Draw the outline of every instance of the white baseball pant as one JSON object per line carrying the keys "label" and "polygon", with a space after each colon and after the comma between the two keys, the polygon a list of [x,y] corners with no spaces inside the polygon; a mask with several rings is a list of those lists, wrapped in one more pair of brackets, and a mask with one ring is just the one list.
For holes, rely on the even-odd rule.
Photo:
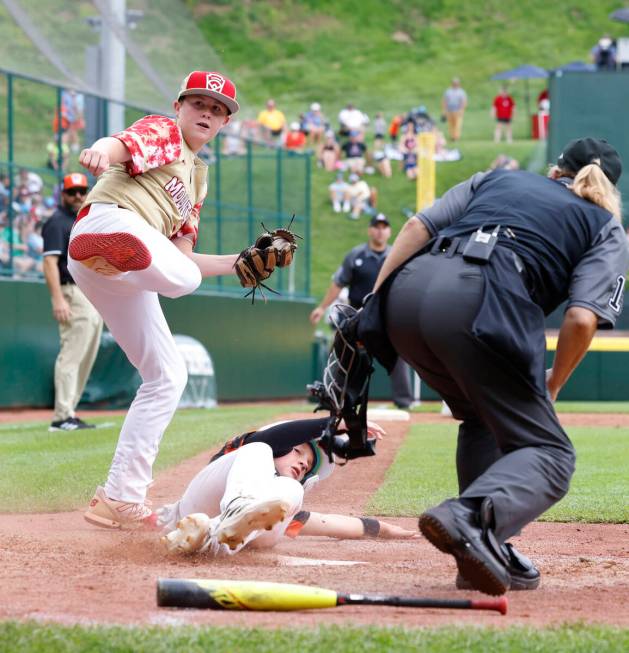
{"label": "white baseball pant", "polygon": [[142,382],[125,418],[104,489],[107,496],[114,500],[143,503],[152,478],[152,468],[162,436],[173,416],[187,381],[187,370],[177,348],[160,306],[158,293],[172,299],[191,293],[202,283],[199,267],[176,248],[174,244],[135,213],[112,204],[91,204],[89,213],[74,225],[70,240],[81,234],[130,233],[142,241],[151,253],[151,264],[144,270],[124,272],[114,276],[103,276],[69,257],[68,267],[76,283],[100,313],[116,341],[139,372]]}
{"label": "white baseball pant", "polygon": [[213,517],[220,515],[235,497],[246,496],[259,500],[281,499],[290,505],[284,521],[278,523],[269,531],[255,531],[246,538],[245,544],[255,547],[273,547],[282,536],[295,514],[301,510],[304,496],[304,489],[300,482],[292,478],[277,475],[271,447],[267,443],[256,442],[245,445],[236,450],[222,456],[205,467],[192,479],[180,500],[168,507],[167,529],[173,529],[179,520],[189,514],[201,512]]}

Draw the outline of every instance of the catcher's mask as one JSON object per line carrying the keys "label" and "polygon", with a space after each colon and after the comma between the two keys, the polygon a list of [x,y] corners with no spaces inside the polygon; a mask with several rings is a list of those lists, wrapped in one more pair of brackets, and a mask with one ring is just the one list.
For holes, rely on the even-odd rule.
{"label": "catcher's mask", "polygon": [[[348,305],[338,303],[330,313],[330,320],[336,331],[334,342],[323,375],[323,381],[308,386],[310,393],[319,399],[319,403],[315,411],[323,409],[330,411],[330,420],[321,440],[321,446],[327,453],[330,461],[334,453],[347,460],[362,456],[374,455],[374,442],[367,437],[367,422],[366,417],[369,383],[373,369],[371,356],[356,334],[360,312]],[[336,429],[342,418],[345,423],[349,439],[342,447],[337,446]]]}

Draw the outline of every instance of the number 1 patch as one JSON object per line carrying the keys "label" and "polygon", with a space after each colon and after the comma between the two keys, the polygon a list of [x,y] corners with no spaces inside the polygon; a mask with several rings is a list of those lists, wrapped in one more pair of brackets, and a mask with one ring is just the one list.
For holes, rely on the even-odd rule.
{"label": "number 1 patch", "polygon": [[609,301],[609,305],[616,313],[620,313],[624,286],[626,280],[624,276],[617,276],[616,282],[614,290],[611,296]]}

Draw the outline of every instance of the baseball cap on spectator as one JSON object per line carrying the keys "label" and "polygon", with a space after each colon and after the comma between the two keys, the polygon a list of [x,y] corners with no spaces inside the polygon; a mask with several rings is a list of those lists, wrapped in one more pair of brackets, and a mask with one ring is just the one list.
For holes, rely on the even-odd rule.
{"label": "baseball cap on spectator", "polygon": [[297,122],[291,122],[290,125],[290,130],[293,131],[299,131],[300,127],[299,123]]}
{"label": "baseball cap on spectator", "polygon": [[310,107],[311,111],[319,111],[321,108],[319,103],[315,102],[313,103],[312,103]]}
{"label": "baseball cap on spectator", "polygon": [[389,223],[387,216],[382,213],[378,213],[376,216],[372,217],[370,221],[369,226],[373,227],[381,225],[390,226],[390,221]]}
{"label": "baseball cap on spectator", "polygon": [[236,98],[236,88],[231,80],[217,72],[193,71],[183,79],[178,96],[178,100],[188,95],[205,95],[213,98],[221,102],[227,107],[230,114],[236,113],[240,108]]}
{"label": "baseball cap on spectator", "polygon": [[597,163],[610,181],[615,185],[622,174],[622,162],[619,154],[606,140],[587,137],[580,139],[575,139],[567,144],[557,160],[558,167],[576,174],[581,168],[592,163]]}
{"label": "baseball cap on spectator", "polygon": [[354,173],[353,173],[349,175],[348,179],[350,183],[354,183],[358,181],[360,179],[358,174]]}
{"label": "baseball cap on spectator", "polygon": [[62,189],[65,191],[75,188],[88,188],[88,182],[87,178],[84,174],[80,173],[72,173],[64,176],[62,184]]}

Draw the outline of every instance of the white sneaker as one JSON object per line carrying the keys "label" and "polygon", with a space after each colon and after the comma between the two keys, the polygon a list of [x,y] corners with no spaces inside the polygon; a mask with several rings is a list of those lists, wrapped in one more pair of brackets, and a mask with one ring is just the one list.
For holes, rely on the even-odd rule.
{"label": "white sneaker", "polygon": [[351,206],[349,201],[344,201],[342,210],[346,213],[349,213],[351,209]]}
{"label": "white sneaker", "polygon": [[160,540],[169,553],[190,553],[207,551],[216,556],[226,547],[218,542],[214,534],[215,529],[219,522],[219,517],[211,518],[203,513],[193,513],[183,518],[176,524],[176,528],[164,536]]}
{"label": "white sneaker", "polygon": [[337,200],[333,202],[333,209],[335,213],[340,213],[341,211],[341,203]]}
{"label": "white sneaker", "polygon": [[84,514],[84,519],[94,525],[105,528],[114,529],[134,529],[142,527],[155,528],[157,517],[148,505],[148,501],[144,503],[136,503],[113,500],[106,496],[103,487],[98,486],[87,510]]}
{"label": "white sneaker", "polygon": [[232,551],[243,545],[248,535],[257,530],[271,530],[276,523],[283,521],[289,509],[289,504],[279,498],[260,500],[246,496],[241,496],[233,499],[222,513],[214,534],[219,544],[226,544]]}

